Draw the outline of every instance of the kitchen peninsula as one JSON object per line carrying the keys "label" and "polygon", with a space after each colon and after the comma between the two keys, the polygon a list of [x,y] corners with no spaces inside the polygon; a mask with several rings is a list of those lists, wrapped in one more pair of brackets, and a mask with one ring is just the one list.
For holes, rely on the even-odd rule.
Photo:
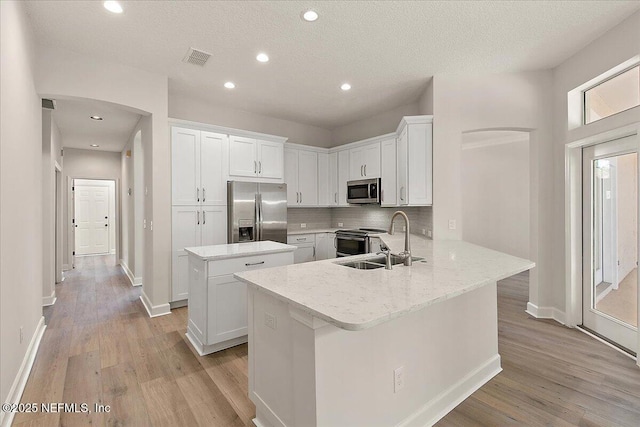
{"label": "kitchen peninsula", "polygon": [[[256,407],[255,425],[264,427],[287,426],[421,426],[433,424],[473,392],[502,370],[498,350],[496,281],[534,267],[533,262],[460,241],[433,241],[411,235],[412,254],[418,257],[411,266],[395,265],[392,270],[381,268],[369,270],[349,268],[347,261],[370,259],[373,254],[238,273],[235,277],[248,284],[249,394]],[[382,234],[378,236],[395,253],[401,252],[405,236]]]}

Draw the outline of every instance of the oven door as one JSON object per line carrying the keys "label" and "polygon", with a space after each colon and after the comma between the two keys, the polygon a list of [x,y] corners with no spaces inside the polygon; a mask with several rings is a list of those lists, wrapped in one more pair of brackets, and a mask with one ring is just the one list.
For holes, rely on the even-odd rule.
{"label": "oven door", "polygon": [[369,246],[367,237],[361,237],[340,235],[336,235],[336,240],[337,244],[336,247],[337,252],[336,253],[337,257],[343,257],[355,255],[366,254],[369,252]]}

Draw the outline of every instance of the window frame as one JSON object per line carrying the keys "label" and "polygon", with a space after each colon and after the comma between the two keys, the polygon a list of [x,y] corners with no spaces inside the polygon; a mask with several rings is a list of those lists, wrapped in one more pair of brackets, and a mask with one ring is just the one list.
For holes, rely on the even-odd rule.
{"label": "window frame", "polygon": [[[627,72],[637,68],[640,76],[640,62],[635,62],[635,63],[603,79],[596,82],[581,90],[582,118],[582,126],[588,125],[616,115],[640,106],[640,102],[637,104],[628,108],[616,112],[607,116],[602,117],[598,119],[587,122],[587,101],[586,96],[587,92],[609,81],[614,79]],[[639,76],[638,89],[639,95],[640,97],[640,78]]]}

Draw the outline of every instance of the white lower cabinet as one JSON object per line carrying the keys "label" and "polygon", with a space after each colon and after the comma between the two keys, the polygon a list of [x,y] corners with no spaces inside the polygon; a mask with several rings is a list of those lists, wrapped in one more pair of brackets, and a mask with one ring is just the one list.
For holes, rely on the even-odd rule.
{"label": "white lower cabinet", "polygon": [[315,261],[316,259],[316,243],[315,234],[299,234],[297,235],[288,235],[287,244],[292,245],[297,247],[294,253],[294,264]]}
{"label": "white lower cabinet", "polygon": [[315,260],[319,260],[330,259],[336,258],[336,248],[335,233],[317,233],[315,237],[316,239],[316,256]]}
{"label": "white lower cabinet", "polygon": [[234,278],[233,274],[244,271],[288,265],[293,263],[293,252],[283,252],[260,255],[244,256],[232,259],[206,260],[188,255],[189,297],[187,337],[201,356],[247,342],[247,291],[246,284]]}

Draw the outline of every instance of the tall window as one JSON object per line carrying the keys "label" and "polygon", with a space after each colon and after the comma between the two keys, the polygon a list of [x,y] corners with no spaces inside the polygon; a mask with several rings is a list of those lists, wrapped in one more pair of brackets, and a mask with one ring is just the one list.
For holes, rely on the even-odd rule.
{"label": "tall window", "polygon": [[614,76],[583,92],[584,96],[584,124],[588,124],[598,120],[640,105],[640,65],[635,66]]}

